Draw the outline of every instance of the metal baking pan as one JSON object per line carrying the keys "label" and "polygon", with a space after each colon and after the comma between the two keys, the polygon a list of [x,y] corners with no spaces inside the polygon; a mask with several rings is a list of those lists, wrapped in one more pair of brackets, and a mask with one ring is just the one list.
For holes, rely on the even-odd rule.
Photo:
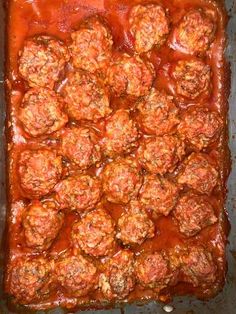
{"label": "metal baking pan", "polygon": [[[229,17],[228,30],[228,46],[226,51],[226,55],[231,65],[231,94],[229,100],[229,143],[231,151],[232,165],[232,170],[228,182],[228,191],[227,206],[231,228],[229,239],[229,244],[227,248],[228,270],[226,282],[225,286],[222,292],[213,299],[207,302],[200,301],[194,298],[188,297],[180,297],[176,298],[168,305],[152,302],[146,305],[127,305],[121,309],[117,309],[101,311],[85,311],[84,314],[104,314],[108,313],[115,314],[159,314],[163,313],[184,314],[236,314],[236,187],[235,189],[236,181],[236,0],[226,0],[225,2]],[[0,100],[0,160],[0,235],[1,241],[0,262],[0,276],[1,282],[3,277],[4,253],[4,236],[6,205],[5,172],[5,153],[6,149],[4,135],[5,115],[4,88],[4,27],[5,23],[4,14],[4,0],[0,4]],[[8,307],[6,296],[4,294],[2,284],[0,290],[0,314],[16,314],[14,310]],[[47,311],[47,313],[54,314],[62,314],[66,312],[58,308],[53,310]],[[32,311],[27,311],[24,309],[16,313],[33,313]],[[37,311],[36,314],[44,314],[44,311]]]}

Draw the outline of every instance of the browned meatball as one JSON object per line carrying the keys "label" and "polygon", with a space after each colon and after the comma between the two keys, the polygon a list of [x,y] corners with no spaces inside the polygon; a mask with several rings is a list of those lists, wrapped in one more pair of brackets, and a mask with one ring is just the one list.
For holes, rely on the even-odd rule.
{"label": "browned meatball", "polygon": [[154,223],[150,220],[145,211],[141,207],[137,201],[133,201],[127,209],[125,213],[119,218],[117,225],[118,231],[116,237],[121,240],[123,244],[128,245],[133,245],[137,244],[141,245],[146,239],[154,237],[154,233],[155,229]]}
{"label": "browned meatball", "polygon": [[183,168],[179,175],[178,179],[178,183],[186,185],[191,188],[201,193],[206,194],[210,194],[215,186],[217,185],[218,181],[218,172],[212,164],[213,161],[211,159],[207,154],[201,153],[192,153],[186,160]]}
{"label": "browned meatball", "polygon": [[72,256],[67,256],[61,259],[55,263],[55,275],[56,279],[60,284],[66,291],[69,296],[75,297],[79,297],[87,295],[88,293],[97,288],[98,282],[98,275],[97,270],[93,263],[89,261],[81,255]]}
{"label": "browned meatball", "polygon": [[67,76],[67,80],[64,87],[62,92],[65,98],[67,111],[70,118],[77,120],[90,120],[95,121],[105,117],[111,113],[111,110],[109,104],[109,99],[107,90],[104,87],[101,81],[97,79],[95,75],[79,70],[81,71],[72,72]]}
{"label": "browned meatball", "polygon": [[173,102],[171,97],[164,92],[161,92],[153,88],[147,96],[138,101],[137,105],[138,113],[138,119],[141,126],[145,133],[149,134],[153,134],[158,136],[175,132],[176,127],[179,122],[178,114],[178,110]]}
{"label": "browned meatball", "polygon": [[136,123],[131,119],[128,111],[123,109],[119,109],[107,120],[106,124],[105,135],[101,142],[101,144],[103,147],[105,154],[110,157],[113,157],[120,154],[129,152],[138,145],[137,142],[139,135]]}
{"label": "browned meatball", "polygon": [[211,79],[211,71],[210,66],[204,63],[203,61],[195,59],[189,60],[181,60],[177,62],[173,68],[172,75],[175,81],[176,91],[179,95],[193,100],[202,95],[209,95]]}
{"label": "browned meatball", "polygon": [[67,47],[60,41],[54,38],[47,36],[35,36],[37,37],[30,38],[25,41],[23,49],[20,53],[19,66],[19,71],[22,76],[28,83],[32,87],[38,86],[43,87],[53,88],[55,82],[59,80],[60,73],[64,68],[65,64],[69,61],[70,56]]}
{"label": "browned meatball", "polygon": [[130,56],[126,54],[115,56],[112,64],[108,69],[107,77],[108,83],[111,87],[113,92],[118,96],[125,94],[137,97],[147,95],[152,85],[155,73],[154,72],[154,68],[152,64],[144,61],[137,56]]}
{"label": "browned meatball", "polygon": [[55,151],[51,151],[45,148],[46,149],[29,150],[25,150],[21,152],[18,165],[19,167],[19,178],[21,187],[28,197],[33,198],[38,198],[51,192],[53,188],[59,180],[61,176],[62,172],[62,164],[61,157],[57,155]]}
{"label": "browned meatball", "polygon": [[146,175],[144,178],[144,182],[140,190],[139,195],[139,199],[142,205],[148,210],[152,210],[156,214],[161,214],[167,216],[174,207],[178,199],[179,194],[179,190],[178,186],[168,179],[160,176],[152,175]]}
{"label": "browned meatball", "polygon": [[96,16],[92,16],[87,19],[81,24],[79,29],[71,34],[72,42],[70,47],[72,58],[72,63],[76,68],[80,68],[93,73],[99,70],[103,71],[108,67],[111,56],[113,42],[111,33],[107,26],[101,18]]}
{"label": "browned meatball", "polygon": [[150,4],[146,5],[137,5],[133,7],[130,13],[129,20],[131,34],[134,36],[134,47],[137,53],[142,53],[151,50],[154,46],[158,46],[162,45],[166,38],[169,31],[169,27],[167,18],[163,7],[155,4]]}
{"label": "browned meatball", "polygon": [[175,273],[173,271],[169,263],[167,255],[163,252],[157,252],[153,253],[147,253],[139,256],[135,263],[135,271],[136,277],[139,283],[143,286],[147,288],[154,288],[160,290],[167,286],[173,282]]}
{"label": "browned meatball", "polygon": [[217,219],[214,212],[214,209],[208,197],[198,195],[194,193],[190,192],[181,197],[176,207],[173,212],[174,216],[178,223],[181,234],[182,233],[189,237],[193,236],[200,232],[204,228],[217,222]]}
{"label": "browned meatball", "polygon": [[44,202],[44,203],[35,200],[31,202],[27,208],[26,212],[24,214],[22,223],[24,231],[25,238],[27,246],[32,248],[38,251],[42,251],[48,249],[58,234],[63,222],[63,214],[58,212],[55,207],[55,204],[51,204],[50,202]]}
{"label": "browned meatball", "polygon": [[100,182],[98,178],[87,175],[73,175],[75,176],[70,176],[59,182],[55,187],[56,194],[56,198],[62,208],[67,208],[70,210],[76,210],[80,212],[86,211],[92,209],[96,205],[99,200],[101,196],[101,186]]}
{"label": "browned meatball", "polygon": [[140,169],[135,159],[129,158],[120,158],[108,164],[107,164],[102,174],[103,186],[104,191],[106,195],[107,200],[111,202],[125,204],[129,202],[133,198],[137,195],[142,183],[142,177],[140,173]]}
{"label": "browned meatball", "polygon": [[203,286],[206,284],[212,284],[216,279],[217,271],[217,267],[210,252],[199,246],[192,246],[187,249],[180,257],[181,271],[183,274],[183,280],[190,283],[194,286]]}
{"label": "browned meatball", "polygon": [[179,25],[174,28],[173,35],[174,42],[172,46],[176,49],[180,49],[182,51],[190,54],[199,53],[205,52],[207,50],[214,39],[215,32],[216,26],[211,17],[204,10],[200,9],[195,9],[186,13],[186,14],[182,19],[179,24]]}
{"label": "browned meatball", "polygon": [[134,265],[133,253],[128,250],[122,250],[107,261],[104,272],[100,276],[99,281],[99,285],[105,298],[109,300],[116,299],[125,299],[134,288],[135,283],[134,274],[134,270],[133,263]]}
{"label": "browned meatball", "polygon": [[222,129],[222,120],[217,112],[208,110],[210,109],[200,107],[191,107],[185,111],[182,116],[182,120],[179,126],[178,125],[178,130],[181,136],[186,139],[187,142],[196,149],[200,150],[209,145],[210,143],[215,141],[218,137]]}
{"label": "browned meatball", "polygon": [[61,138],[61,143],[62,155],[69,159],[74,163],[81,169],[85,169],[96,163],[101,159],[101,155],[100,148],[97,142],[98,142],[96,137],[95,132],[85,127],[71,127],[64,129]]}
{"label": "browned meatball", "polygon": [[142,166],[148,171],[152,173],[159,174],[164,174],[168,172],[172,172],[175,168],[177,164],[182,158],[185,152],[184,143],[176,136],[169,135],[165,135],[162,137],[148,138],[143,140],[138,150],[137,155],[139,161]]}
{"label": "browned meatball", "polygon": [[113,250],[115,242],[114,237],[115,232],[114,227],[114,223],[112,219],[105,210],[101,209],[97,209],[89,213],[78,222],[74,224],[72,232],[72,240],[74,245],[79,247],[87,254],[97,257],[108,255]]}
{"label": "browned meatball", "polygon": [[13,295],[20,304],[28,304],[34,301],[42,301],[46,297],[49,292],[49,286],[51,271],[51,266],[49,262],[45,258],[41,257],[19,257],[13,261],[10,267],[10,275],[9,282],[10,284],[9,289],[9,293]]}
{"label": "browned meatball", "polygon": [[50,134],[60,129],[67,123],[68,119],[67,115],[63,112],[64,104],[64,100],[58,95],[55,92],[45,88],[35,88],[29,90],[25,95],[22,101],[19,113],[19,118],[23,125],[25,131],[30,135],[34,137]]}

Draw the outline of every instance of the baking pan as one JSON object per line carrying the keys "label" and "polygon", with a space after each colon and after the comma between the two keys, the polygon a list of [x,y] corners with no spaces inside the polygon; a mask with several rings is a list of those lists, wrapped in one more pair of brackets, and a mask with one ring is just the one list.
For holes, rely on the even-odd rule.
{"label": "baking pan", "polygon": [[[231,65],[232,83],[231,93],[229,101],[229,136],[232,161],[232,171],[228,183],[228,196],[226,205],[228,210],[231,226],[231,230],[229,238],[229,244],[227,248],[228,270],[226,284],[223,291],[216,297],[208,302],[204,302],[188,297],[175,298],[172,303],[168,305],[152,302],[146,305],[128,305],[121,309],[117,309],[102,311],[85,311],[84,314],[93,314],[91,313],[102,314],[108,313],[115,314],[155,314],[170,312],[177,314],[206,314],[210,313],[219,314],[236,314],[236,221],[236,190],[235,186],[236,182],[236,143],[235,139],[236,133],[236,4],[235,0],[227,0],[226,5],[230,20],[228,26],[228,47],[226,53],[228,59]],[[0,6],[0,95],[1,99],[0,116],[0,130],[1,134],[0,147],[0,180],[1,184],[0,193],[0,236],[2,240],[2,249],[0,253],[0,275],[2,280],[3,270],[4,246],[4,233],[6,205],[5,188],[5,162],[4,157],[6,148],[5,145],[4,134],[5,114],[4,91],[4,10],[3,8],[4,0],[2,0]],[[7,313],[11,314],[16,313],[29,313],[24,309],[16,311],[8,307],[7,299],[1,288],[0,295],[0,313]],[[61,314],[66,312],[60,309],[56,309],[46,312],[52,314]],[[36,314],[43,314],[43,311],[37,311]]]}

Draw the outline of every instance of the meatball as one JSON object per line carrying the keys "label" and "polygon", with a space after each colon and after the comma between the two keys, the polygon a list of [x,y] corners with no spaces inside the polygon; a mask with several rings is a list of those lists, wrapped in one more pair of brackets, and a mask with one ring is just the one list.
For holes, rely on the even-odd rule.
{"label": "meatball", "polygon": [[177,164],[182,158],[185,153],[184,144],[177,136],[165,135],[162,137],[148,138],[143,140],[138,150],[137,155],[139,161],[142,166],[148,171],[155,174],[164,174],[168,172],[172,172],[175,168]]}
{"label": "meatball", "polygon": [[165,92],[157,90],[153,88],[147,96],[143,98],[137,103],[138,115],[138,119],[141,127],[145,133],[160,136],[166,134],[172,133],[175,131],[176,127],[179,122],[178,114],[178,110],[172,100],[172,97],[168,96]]}
{"label": "meatball", "polygon": [[117,224],[118,230],[116,237],[121,240],[123,244],[128,245],[134,245],[136,244],[141,245],[146,239],[154,237],[154,233],[155,229],[154,223],[148,217],[145,211],[141,207],[137,201],[133,201],[127,209],[125,213],[120,217]]}
{"label": "meatball", "polygon": [[95,132],[85,127],[73,127],[69,128],[65,128],[62,134],[61,141],[61,145],[62,155],[77,165],[80,169],[84,169],[88,168],[92,165],[97,163],[101,159],[101,155],[100,148],[98,144]]}
{"label": "meatball", "polygon": [[139,135],[136,123],[131,119],[128,110],[120,109],[115,112],[107,121],[106,123],[105,136],[101,142],[101,144],[103,147],[105,154],[110,157],[113,157],[120,154],[129,152],[138,145],[137,142]]}
{"label": "meatball", "polygon": [[77,120],[89,120],[96,121],[110,114],[111,112],[108,93],[104,87],[101,81],[97,79],[95,75],[80,70],[76,72],[72,72],[67,76],[67,80],[63,89],[62,92],[65,98],[67,112],[70,118]]}
{"label": "meatball", "polygon": [[44,202],[44,203],[35,200],[30,203],[23,217],[22,223],[24,231],[25,238],[27,246],[32,248],[38,251],[42,251],[48,249],[58,234],[63,222],[63,214],[58,212],[55,207],[55,204],[51,204],[50,202]]}
{"label": "meatball", "polygon": [[130,27],[130,31],[134,38],[134,48],[137,53],[142,53],[146,52],[150,50],[155,46],[161,46],[164,42],[169,32],[169,27],[168,22],[165,11],[163,7],[155,4],[151,4],[147,5],[137,5],[133,7],[130,13],[129,20]]}
{"label": "meatball", "polygon": [[108,67],[107,78],[108,83],[111,87],[113,92],[118,96],[125,94],[137,97],[147,95],[152,85],[154,78],[155,73],[153,65],[149,62],[145,62],[137,56],[130,56],[126,54],[122,54],[124,55],[119,55],[114,58],[113,62],[109,68]]}
{"label": "meatball", "polygon": [[178,223],[180,232],[189,237],[193,236],[200,232],[204,228],[213,224],[217,222],[217,218],[215,215],[213,206],[212,206],[208,197],[198,195],[194,193],[190,192],[181,197],[176,207],[173,212],[173,214]]}
{"label": "meatball", "polygon": [[69,61],[70,57],[69,52],[66,46],[60,41],[54,38],[47,36],[35,36],[37,37],[30,38],[25,41],[23,49],[20,53],[19,64],[19,71],[22,77],[28,82],[29,86],[34,87],[38,86],[41,87],[47,87],[51,89],[54,87],[54,83],[58,81],[60,73],[64,70],[65,64]]}
{"label": "meatball", "polygon": [[209,47],[212,42],[213,42],[216,28],[215,24],[211,18],[204,10],[200,9],[195,9],[190,11],[183,17],[178,26],[175,27],[173,32],[174,44],[174,48],[178,48],[184,52],[191,54],[197,53],[196,54],[205,52]]}
{"label": "meatball", "polygon": [[51,192],[53,188],[59,180],[61,176],[62,172],[62,164],[61,157],[57,155],[55,151],[51,151],[45,148],[34,150],[25,150],[21,152],[18,165],[19,167],[19,178],[21,187],[28,197],[33,198],[38,198]]}
{"label": "meatball", "polygon": [[17,301],[21,304],[28,304],[34,301],[41,300],[45,298],[49,292],[49,285],[51,274],[51,267],[49,262],[45,258],[41,257],[20,257],[13,261],[9,271],[10,276],[9,281],[10,284],[9,289],[9,293],[13,295]]}
{"label": "meatball", "polygon": [[200,150],[209,145],[210,143],[215,141],[219,135],[222,129],[223,124],[222,120],[217,112],[208,110],[210,109],[200,107],[191,107],[185,111],[182,116],[182,120],[178,128],[178,131],[183,138],[185,138],[188,143],[196,149]]}
{"label": "meatball", "polygon": [[89,213],[78,222],[74,224],[72,232],[72,241],[75,246],[79,246],[85,253],[95,257],[98,257],[107,255],[113,250],[115,242],[114,237],[115,232],[114,229],[114,223],[112,219],[105,210],[101,209],[96,209]]}
{"label": "meatball", "polygon": [[107,164],[102,174],[103,188],[106,195],[107,200],[114,203],[118,203],[125,204],[129,202],[133,198],[137,195],[140,188],[142,184],[142,177],[140,173],[140,169],[135,159],[129,158],[120,158],[108,164]]}
{"label": "meatball", "polygon": [[147,253],[139,256],[135,263],[135,271],[136,277],[139,283],[143,286],[147,288],[154,288],[160,290],[164,288],[170,284],[174,281],[174,273],[169,264],[168,258],[164,252],[156,252],[152,253]]}
{"label": "meatball", "polygon": [[189,60],[181,60],[177,62],[173,68],[172,75],[175,81],[176,91],[179,95],[193,100],[202,95],[207,95],[209,94],[211,79],[211,71],[210,66],[204,63],[203,61],[195,59]]}
{"label": "meatball", "polygon": [[79,29],[71,34],[72,42],[70,49],[72,57],[72,62],[74,67],[82,69],[93,73],[97,71],[104,71],[108,66],[110,61],[112,50],[113,41],[111,33],[109,29],[105,23],[101,18],[96,16],[92,16],[85,20],[81,25]]}
{"label": "meatball", "polygon": [[98,178],[87,175],[73,175],[75,176],[70,176],[64,179],[58,183],[55,187],[56,194],[56,198],[60,205],[62,209],[68,208],[70,210],[75,210],[79,212],[87,211],[93,208],[97,203],[100,199],[101,195],[101,186],[100,182]]}
{"label": "meatball", "polygon": [[135,283],[134,274],[134,264],[133,253],[128,250],[121,250],[108,260],[108,262],[106,263],[104,272],[100,276],[99,281],[99,285],[103,294],[105,298],[109,300],[116,299],[125,299],[134,288]]}
{"label": "meatball", "polygon": [[210,252],[199,246],[193,246],[188,248],[185,252],[180,258],[181,267],[181,271],[183,275],[183,281],[187,282],[192,283],[192,285],[196,287],[201,285],[201,286],[214,283],[216,281],[217,271],[217,267]]}
{"label": "meatball", "polygon": [[67,123],[68,119],[67,115],[63,112],[64,104],[64,100],[58,95],[55,92],[45,88],[33,88],[28,91],[25,95],[22,102],[19,113],[19,118],[22,123],[24,130],[30,135],[34,137],[50,134],[60,129]]}
{"label": "meatball", "polygon": [[212,165],[213,161],[211,159],[207,154],[201,153],[192,153],[186,160],[183,168],[178,177],[178,183],[186,185],[191,188],[203,194],[211,194],[213,188],[217,185],[218,181],[218,172],[216,168]]}
{"label": "meatball", "polygon": [[81,255],[70,255],[60,259],[60,260],[55,263],[55,275],[56,279],[60,284],[66,291],[69,296],[75,297],[79,297],[87,295],[88,293],[97,288],[98,284],[98,275],[97,270],[93,263],[88,260]]}
{"label": "meatball", "polygon": [[145,208],[152,211],[156,214],[160,215],[159,214],[167,216],[174,207],[178,199],[179,194],[179,190],[178,186],[168,179],[160,176],[152,175],[146,175],[144,178],[144,182],[140,190],[139,194],[139,198],[140,202],[143,206]]}

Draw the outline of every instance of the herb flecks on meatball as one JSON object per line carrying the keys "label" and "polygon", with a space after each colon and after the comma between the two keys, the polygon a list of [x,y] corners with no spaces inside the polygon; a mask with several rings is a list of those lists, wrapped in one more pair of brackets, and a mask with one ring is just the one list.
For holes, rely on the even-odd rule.
{"label": "herb flecks on meatball", "polygon": [[215,216],[214,209],[210,201],[209,197],[196,194],[192,192],[188,192],[188,193],[182,196],[179,200],[176,207],[173,212],[173,214],[178,224],[180,232],[189,237],[193,236],[200,232],[204,228],[213,224],[217,222],[217,217]]}
{"label": "herb flecks on meatball", "polygon": [[132,201],[126,208],[125,212],[119,219],[117,225],[118,233],[117,231],[116,237],[121,240],[123,244],[128,245],[141,245],[146,239],[154,237],[155,233],[155,228],[154,224],[140,204],[136,201]]}
{"label": "herb flecks on meatball", "polygon": [[68,117],[64,111],[65,107],[65,103],[62,97],[58,95],[53,91],[46,88],[33,88],[28,91],[24,96],[19,112],[19,118],[22,123],[24,130],[30,135],[34,137],[44,135],[48,135],[62,128],[68,121]]}
{"label": "herb flecks on meatball", "polygon": [[160,174],[162,175],[169,172],[173,172],[177,165],[179,161],[181,161],[185,153],[185,149],[183,141],[175,135],[164,135],[163,137],[159,137],[147,138],[142,141],[138,150],[137,153],[138,160],[141,166],[148,171],[154,174]]}
{"label": "herb flecks on meatball", "polygon": [[197,107],[193,106],[195,107],[190,107],[182,114],[181,121],[178,127],[178,131],[181,137],[185,139],[190,146],[197,150],[201,150],[206,147],[210,144],[214,142],[219,136],[222,129],[223,124],[222,120],[219,115],[216,111],[211,111],[207,108],[201,107]]}
{"label": "herb flecks on meatball", "polygon": [[120,251],[113,256],[113,257],[108,260],[105,266],[105,271],[101,273],[99,280],[99,285],[104,296],[106,300],[119,299],[125,299],[134,288],[135,284],[134,271],[134,260],[133,253],[128,250],[120,250]]}
{"label": "herb flecks on meatball", "polygon": [[79,29],[71,33],[72,43],[70,49],[72,57],[72,62],[75,67],[94,73],[96,72],[100,74],[101,71],[105,73],[110,61],[112,51],[112,47],[113,43],[111,32],[107,25],[100,17],[96,16],[92,16],[87,19],[80,25]]}
{"label": "herb flecks on meatball", "polygon": [[210,15],[202,9],[195,9],[191,10],[185,14],[178,25],[174,29],[173,34],[173,38],[174,42],[172,45],[173,48],[178,49],[186,53],[193,54],[197,54],[206,52],[209,48],[215,37],[216,26],[213,20]]}
{"label": "herb flecks on meatball", "polygon": [[47,87],[51,89],[54,87],[54,83],[58,81],[60,77],[60,73],[64,70],[65,64],[69,61],[70,57],[69,52],[66,46],[60,41],[52,37],[46,36],[35,36],[35,37],[27,39],[24,43],[23,49],[20,53],[19,66],[19,71],[21,75],[28,83],[30,87]]}
{"label": "herb flecks on meatball", "polygon": [[137,141],[139,137],[139,133],[135,122],[130,116],[129,110],[120,109],[115,112],[111,117],[107,119],[105,128],[105,132],[104,137],[101,142],[102,147],[106,156],[113,157],[122,154],[131,152],[135,148],[137,147],[138,143]]}
{"label": "herb flecks on meatball", "polygon": [[136,56],[130,56],[126,54],[121,54],[114,57],[110,66],[107,73],[107,81],[111,88],[113,92],[118,96],[124,95],[128,95],[136,97],[147,95],[152,86],[155,74],[153,65],[149,62],[143,61],[140,57]]}
{"label": "herb flecks on meatball", "polygon": [[107,164],[102,174],[103,189],[106,196],[107,200],[114,203],[125,204],[129,202],[132,198],[136,197],[140,188],[142,184],[142,177],[140,173],[140,168],[138,165],[136,160],[132,158],[119,158],[114,161]]}
{"label": "herb flecks on meatball", "polygon": [[74,224],[72,231],[72,241],[74,245],[81,248],[85,253],[95,257],[105,256],[111,253],[114,247],[115,242],[114,237],[115,233],[114,226],[114,222],[110,216],[105,210],[100,208],[92,211],[85,216],[79,221]]}
{"label": "herb flecks on meatball", "polygon": [[101,80],[97,78],[94,74],[80,70],[69,73],[65,84],[63,88],[62,93],[65,99],[67,112],[70,118],[78,121],[83,120],[89,120],[96,121],[109,115],[111,112],[109,97],[107,89],[104,86]]}
{"label": "herb flecks on meatball", "polygon": [[51,202],[44,202],[44,203],[35,200],[30,203],[27,208],[24,214],[22,223],[26,242],[27,246],[36,250],[36,251],[40,251],[47,250],[51,245],[53,241],[57,236],[62,225],[63,221],[63,214],[58,212],[59,211],[55,208],[55,204],[51,204]]}
{"label": "herb flecks on meatball", "polygon": [[177,202],[179,194],[179,187],[175,183],[168,179],[160,176],[154,175],[146,175],[142,186],[139,192],[139,199],[142,206],[148,210],[152,210],[154,214],[167,216],[175,206]]}
{"label": "herb flecks on meatball", "polygon": [[28,197],[33,198],[39,198],[51,192],[56,184],[59,180],[61,176],[62,172],[62,165],[61,156],[58,156],[56,152],[45,148],[35,150],[25,150],[21,152],[18,165],[19,165],[20,184],[25,194],[26,193]]}
{"label": "herb flecks on meatball", "polygon": [[85,174],[70,176],[64,179],[57,184],[54,189],[56,193],[56,198],[60,205],[61,209],[75,210],[81,213],[82,212],[87,211],[93,209],[100,199],[101,195],[101,184],[99,179]]}
{"label": "herb flecks on meatball", "polygon": [[150,4],[146,5],[137,5],[132,8],[129,17],[130,31],[134,38],[134,48],[137,53],[142,53],[147,52],[155,46],[161,46],[164,42],[169,32],[169,23],[164,9],[162,6],[154,4]]}
{"label": "herb flecks on meatball", "polygon": [[209,155],[202,153],[193,153],[185,160],[183,168],[178,177],[178,183],[185,185],[203,194],[211,194],[212,191],[217,184],[218,183],[219,175],[217,170],[213,164],[213,161]]}
{"label": "herb flecks on meatball", "polygon": [[61,147],[62,155],[78,166],[81,170],[86,169],[100,161],[101,155],[100,147],[98,144],[98,140],[94,131],[86,127],[68,127],[63,130],[61,137]]}
{"label": "herb flecks on meatball", "polygon": [[188,99],[194,100],[199,97],[204,95],[205,96],[209,96],[211,87],[211,70],[210,66],[206,64],[202,61],[197,59],[192,59],[190,60],[181,60],[177,62],[173,68],[172,76],[175,81],[175,86],[177,94],[184,97]]}
{"label": "herb flecks on meatball", "polygon": [[143,98],[142,98],[137,102],[138,116],[138,120],[141,127],[143,131],[147,134],[161,136],[161,135],[170,134],[174,133],[179,122],[178,112],[180,111],[178,109],[172,100],[174,99],[163,91],[159,91],[153,88],[152,88],[149,94]]}
{"label": "herb flecks on meatball", "polygon": [[79,297],[87,295],[90,292],[96,289],[98,285],[98,275],[97,270],[94,264],[87,259],[81,255],[69,255],[59,259],[59,260],[55,262],[55,274],[57,282],[65,289],[67,294],[71,297]]}

